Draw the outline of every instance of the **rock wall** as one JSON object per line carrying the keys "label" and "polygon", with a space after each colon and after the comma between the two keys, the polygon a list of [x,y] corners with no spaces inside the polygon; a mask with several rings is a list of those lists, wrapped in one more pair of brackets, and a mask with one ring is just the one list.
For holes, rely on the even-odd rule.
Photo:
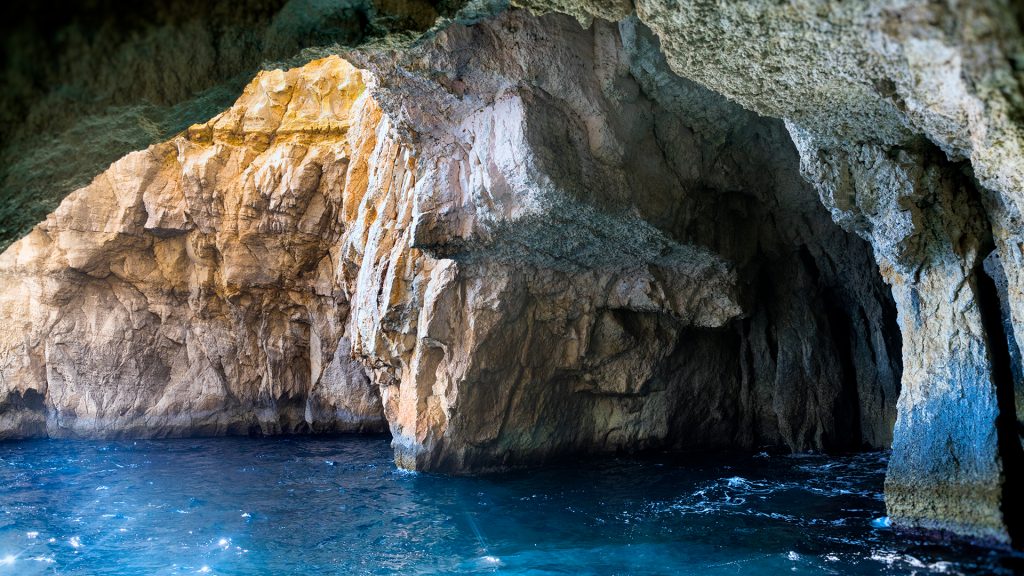
{"label": "rock wall", "polygon": [[11,326],[0,341],[6,436],[153,435],[379,429],[382,410],[392,432],[400,466],[463,473],[540,462],[564,453],[775,446],[796,450],[882,447],[889,444],[900,372],[898,343],[886,335],[894,314],[865,242],[835,226],[799,173],[797,155],[781,122],[759,117],[671,73],[651,32],[634,21],[583,28],[570,18],[512,12],[471,25],[453,25],[410,47],[369,49],[348,54],[370,82],[335,57],[290,71],[261,73],[231,109],[164,144],[130,155],[78,192],[0,260],[0,273],[8,280],[0,304]]}
{"label": "rock wall", "polygon": [[1024,134],[1020,120],[1024,104],[1021,65],[1023,11],[1018,4],[1004,1],[950,2],[921,1],[836,3],[819,0],[787,3],[642,0],[631,1],[542,0],[522,2],[536,10],[563,11],[587,23],[594,17],[620,19],[633,12],[658,35],[672,70],[763,114],[784,119],[799,149],[804,170],[838,223],[868,239],[899,308],[905,371],[887,487],[889,512],[898,526],[950,531],[992,541],[1021,543],[1022,507],[1013,490],[1024,478],[1021,436],[1024,399],[1018,346],[1024,334],[1021,221]]}
{"label": "rock wall", "polygon": [[348,132],[353,119],[374,113],[359,72],[336,58],[295,70],[262,73],[249,85],[235,107],[172,140],[126,156],[84,188],[69,196],[53,214],[0,257],[0,316],[5,319],[0,344],[0,437],[137,436],[353,431],[385,430],[378,391],[350,357],[348,340],[343,337],[348,303],[331,255],[344,229],[345,193],[358,196],[365,185],[365,156],[375,133]]}
{"label": "rock wall", "polygon": [[[407,50],[357,54],[352,57],[374,73],[373,91],[402,133],[415,135],[424,164],[412,241],[432,255],[452,259],[469,278],[543,277],[545,325],[524,327],[520,301],[539,298],[534,287],[514,285],[481,295],[466,288],[467,298],[498,302],[505,337],[487,349],[453,352],[450,334],[473,332],[468,320],[436,344],[426,340],[419,315],[419,338],[440,351],[427,363],[429,387],[416,374],[423,351],[394,345],[386,355],[356,342],[356,352],[387,360],[383,381],[397,380],[401,417],[391,419],[400,461],[408,451],[417,459],[408,466],[452,470],[494,467],[543,457],[543,451],[778,446],[798,450],[888,445],[900,372],[898,344],[884,335],[895,316],[864,243],[834,225],[798,172],[798,158],[781,123],[762,119],[670,73],[650,32],[632,22],[583,29],[566,18],[533,19],[519,13],[469,27],[451,26],[423,45]],[[742,315],[718,331],[685,329],[666,320],[680,317],[679,307],[608,304],[603,294],[621,284],[594,269],[635,277],[637,259],[662,260],[640,233],[709,248],[736,267]],[[701,302],[681,278],[671,278],[657,290],[675,289],[692,302]],[[462,373],[463,358],[492,365],[487,374]],[[540,392],[517,391],[525,381],[543,385]],[[372,343],[384,329],[373,324],[365,337]],[[593,403],[592,416],[578,416],[579,407]],[[401,305],[423,311],[425,298]],[[516,271],[513,276],[495,264],[509,262]],[[621,429],[603,438],[589,431]],[[468,440],[455,437],[485,425]],[[723,325],[730,315],[722,315],[710,325]],[[466,396],[494,390],[479,400]]]}

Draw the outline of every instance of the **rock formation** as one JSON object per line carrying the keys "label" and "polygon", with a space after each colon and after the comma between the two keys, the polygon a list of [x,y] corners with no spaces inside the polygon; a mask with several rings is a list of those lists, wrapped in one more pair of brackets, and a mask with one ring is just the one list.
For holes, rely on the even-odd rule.
{"label": "rock formation", "polygon": [[965,533],[992,541],[1021,540],[1021,504],[1010,487],[1024,480],[1024,455],[1021,444],[1024,392],[1017,345],[1024,336],[1021,218],[1024,185],[1021,68],[1023,10],[1011,2],[749,2],[738,4],[692,1],[643,0],[615,2],[580,0],[523,1],[534,9],[568,12],[584,22],[594,18],[620,19],[632,13],[656,32],[672,70],[763,114],[784,119],[800,152],[803,169],[837,222],[869,240],[899,309],[905,372],[887,487],[887,505],[897,525]]}
{"label": "rock formation", "polygon": [[43,0],[36,2],[8,2],[0,5],[0,43],[5,56],[0,63],[0,186],[0,251],[29,231],[70,192],[85,185],[112,162],[127,153],[167,139],[196,122],[203,122],[230,106],[259,68],[296,67],[327,46],[350,46],[429,28],[438,16],[452,13],[459,2],[434,4],[421,0],[351,1],[293,0],[182,0],[144,4],[102,0],[69,3]]}
{"label": "rock formation", "polygon": [[[451,470],[480,469],[538,459],[545,451],[781,445],[797,450],[888,445],[899,374],[898,351],[884,337],[887,295],[871,268],[868,247],[834,226],[796,170],[799,163],[781,123],[763,120],[670,73],[649,33],[630,22],[583,29],[567,18],[534,19],[519,12],[469,27],[453,26],[413,49],[353,54],[374,76],[374,93],[401,133],[414,135],[420,160],[411,244],[455,262],[468,279],[492,277],[511,284],[496,292],[448,288],[467,295],[443,305],[446,310],[480,307],[473,300],[489,301],[500,319],[479,325],[469,313],[451,320],[441,337],[423,333],[432,297],[401,301],[418,312],[418,344],[410,350],[397,333],[386,352],[362,342],[375,342],[392,330],[375,322],[353,339],[355,352],[386,361],[375,377],[382,384],[400,462],[419,468]],[[711,301],[699,291],[720,292],[705,272],[696,288],[685,280],[701,268],[671,242],[705,246],[734,266],[738,276],[737,307]],[[606,299],[632,289],[620,277],[648,284],[641,291],[669,296]],[[388,381],[398,382],[399,407],[391,407]],[[685,329],[687,325],[719,326],[736,319],[717,331]],[[485,363],[486,372],[462,367],[466,360]],[[437,424],[423,423],[436,401]],[[720,226],[722,219],[744,220],[743,227]],[[356,295],[356,315],[370,308]]]}
{"label": "rock formation", "polygon": [[4,436],[150,436],[311,431],[382,431],[384,427],[378,392],[350,358],[348,341],[342,336],[348,308],[331,255],[342,232],[343,188],[360,178],[356,166],[368,140],[348,136],[353,110],[370,106],[359,72],[336,59],[295,70],[263,73],[246,89],[237,106],[170,141],[124,157],[88,186],[67,197],[55,213],[2,256],[5,289],[0,300],[5,329],[0,345],[2,383],[5,389]]}
{"label": "rock formation", "polygon": [[0,436],[167,435],[381,429],[389,425],[400,467],[467,473],[547,461],[560,454],[775,446],[797,451],[893,447],[885,494],[897,526],[951,532],[995,542],[1019,542],[1020,505],[1012,489],[1024,470],[1019,428],[1024,387],[1018,342],[1024,334],[1021,258],[1021,16],[1002,3],[887,3],[529,0],[530,11],[474,6],[476,17],[436,27],[417,41],[364,47],[328,58],[292,70],[261,72],[230,109],[172,139],[118,161],[1,256]]}
{"label": "rock formation", "polygon": [[[888,445],[899,369],[891,341],[885,341],[886,299],[880,281],[861,274],[870,261],[866,245],[833,225],[799,175],[797,158],[780,123],[759,118],[669,73],[650,33],[630,22],[584,30],[569,18],[512,13],[472,26],[452,26],[410,50],[375,49],[351,55],[370,72],[372,98],[345,63],[333,57],[289,72],[263,72],[230,110],[170,141],[121,160],[4,255],[5,315],[20,320],[5,338],[3,379],[9,389],[8,435],[162,435],[372,428],[380,419],[373,398],[378,386],[402,466],[467,472],[538,461],[559,453],[681,447],[784,445],[796,450]],[[715,220],[738,211],[748,216],[746,227],[718,226]],[[374,386],[349,361],[350,353],[369,369]],[[478,55],[460,63],[450,59],[471,46]],[[839,343],[811,353],[813,347],[837,337]]]}

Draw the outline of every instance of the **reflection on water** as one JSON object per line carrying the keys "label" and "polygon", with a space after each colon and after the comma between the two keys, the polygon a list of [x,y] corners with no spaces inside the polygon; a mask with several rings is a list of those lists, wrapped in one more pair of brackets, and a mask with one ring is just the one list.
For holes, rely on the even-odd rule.
{"label": "reflection on water", "polygon": [[619,460],[476,478],[452,478],[396,471],[386,438],[343,438],[335,439],[221,439],[121,442],[38,441],[0,444],[0,574],[436,574],[459,573],[544,574],[1013,574],[1024,570],[1023,558],[960,546],[953,547],[901,539],[884,526],[881,494],[886,456],[874,454],[837,458],[819,456],[747,457],[679,463]]}

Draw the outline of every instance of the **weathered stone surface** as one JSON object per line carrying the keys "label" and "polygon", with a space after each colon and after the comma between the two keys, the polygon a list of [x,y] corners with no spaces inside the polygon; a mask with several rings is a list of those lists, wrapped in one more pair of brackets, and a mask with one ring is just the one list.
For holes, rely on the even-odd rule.
{"label": "weathered stone surface", "polygon": [[351,117],[374,111],[358,72],[336,58],[291,71],[262,73],[251,83],[235,107],[173,140],[124,157],[88,186],[70,195],[50,217],[0,257],[4,289],[0,293],[0,395],[5,399],[0,437],[51,436],[137,436],[314,431],[383,431],[384,425],[377,390],[351,359],[344,333],[347,305],[330,252],[344,231],[342,190],[361,178],[359,169],[348,170],[364,142],[347,134]]}
{"label": "weathered stone surface", "polygon": [[[1018,344],[1024,336],[1022,114],[1020,8],[1005,2],[768,2],[528,0],[521,5],[573,15],[536,17],[483,2],[473,6],[475,24],[450,24],[417,42],[347,54],[367,74],[371,97],[346,95],[321,68],[264,74],[235,108],[184,136],[121,160],[3,257],[3,273],[15,283],[0,293],[3,316],[17,319],[0,339],[0,422],[19,433],[170,433],[239,431],[245,421],[267,431],[341,427],[388,418],[401,466],[462,472],[544,461],[561,453],[772,445],[798,450],[893,445],[886,500],[897,526],[951,531],[1002,543],[1015,540],[1022,509],[1012,490],[1024,469],[1020,436],[1024,385]],[[437,14],[416,3],[399,3],[409,26],[423,28]]]}
{"label": "weathered stone surface", "polygon": [[[986,294],[984,283],[992,281],[983,270],[983,259],[991,249],[992,235],[975,183],[963,170],[935,149],[888,151],[876,146],[863,146],[850,153],[821,150],[808,135],[793,129],[803,155],[805,172],[819,186],[836,219],[871,239],[879,265],[900,308],[900,330],[904,338],[903,387],[886,487],[887,503],[891,514],[906,526],[949,531],[997,541],[1009,541],[1008,522],[1004,521],[1006,472],[996,423],[1000,416],[998,370],[1010,370],[1009,357],[999,358],[992,346],[1006,346],[996,293]],[[986,305],[995,307],[996,329],[986,323]]]}
{"label": "weathered stone surface", "polygon": [[[1019,414],[1021,384],[1014,386],[1011,367],[996,366],[993,349],[1017,349],[1024,332],[1020,204],[1024,180],[1020,115],[1024,108],[1019,61],[1022,45],[1020,7],[1006,2],[722,2],[645,0],[628,3],[548,0],[524,3],[542,10],[566,11],[585,21],[592,16],[623,16],[631,10],[659,36],[671,68],[763,114],[785,119],[799,146],[805,170],[838,222],[869,239],[900,309],[905,371],[888,492],[889,511],[899,526],[942,529],[1007,542],[1020,514],[1004,498],[1022,468]],[[993,242],[998,251],[1012,331],[1005,333],[996,322],[983,323],[985,303],[975,276]],[[978,185],[955,173],[964,159]],[[946,154],[937,160],[929,146]]]}
{"label": "weathered stone surface", "polygon": [[[508,394],[517,380],[540,387],[548,384],[562,359],[537,351],[542,378],[524,377],[501,329],[526,329],[535,320],[516,315],[529,298],[540,300],[536,314],[560,336],[567,330],[590,330],[604,309],[664,313],[683,325],[719,325],[740,311],[729,295],[736,280],[725,264],[705,250],[678,245],[652,230],[645,234],[619,224],[637,239],[605,243],[618,249],[602,272],[538,268],[536,280],[518,288],[514,261],[488,271],[486,262],[459,273],[455,261],[425,257],[413,246],[417,202],[440,202],[430,187],[416,195],[418,182],[455,187],[458,182],[417,177],[412,148],[397,142],[353,70],[336,58],[293,71],[262,73],[233,108],[173,141],[124,158],[88,187],[69,197],[47,222],[4,254],[4,274],[16,282],[4,294],[4,316],[17,320],[4,343],[4,378],[17,426],[5,435],[97,435],[143,435],[369,429],[379,426],[380,403],[362,371],[351,366],[344,330],[350,293],[356,308],[351,316],[357,353],[372,349],[371,365],[402,352],[378,349],[389,343],[395,313],[421,306],[423,364],[440,345],[467,346],[448,362],[476,370],[476,358],[486,367],[488,353],[510,367],[512,382],[496,382]],[[639,358],[619,358],[622,365],[595,384],[627,395],[629,369],[643,370],[647,357],[667,351],[641,339]],[[455,315],[461,288],[475,281],[482,297],[472,298],[463,323],[444,327]],[[401,284],[413,272],[426,272],[422,287],[428,302],[417,301],[420,291]],[[417,391],[427,382],[436,363],[404,379]],[[492,210],[481,213],[495,227],[516,221],[510,214]],[[595,436],[606,436],[615,421],[595,415]],[[435,417],[414,399],[413,425]],[[623,335],[610,319],[603,330],[610,347]],[[560,444],[540,439],[523,444],[524,454]],[[569,341],[566,361],[579,363],[584,349]],[[629,350],[619,348],[590,356],[595,363]],[[451,394],[475,379],[455,374]],[[591,219],[619,220],[591,210],[579,211]],[[490,349],[476,351],[475,330]],[[613,448],[637,438],[627,433]],[[455,442],[476,439],[466,431]],[[485,307],[495,308],[489,327]],[[520,422],[509,433],[524,433]],[[444,300],[438,309],[428,299]],[[398,411],[391,419],[401,429]]]}
{"label": "weathered stone surface", "polygon": [[[886,500],[896,524],[1010,542],[1023,521],[1013,488],[1023,474],[1024,381],[1019,344],[1024,333],[1021,9],[1010,2],[711,2],[704,0],[522,0],[519,4],[576,18],[505,13],[501,2],[473,2],[457,23],[412,43],[349,54],[369,75],[372,99],[357,90],[357,75],[335,59],[296,71],[264,73],[232,110],[182,136],[120,160],[1,258],[0,429],[6,435],[176,434],[379,429],[389,420],[400,464],[411,468],[471,471],[541,461],[563,452],[776,445],[796,450],[893,445]],[[425,30],[440,14],[425,2],[377,2],[367,9],[379,31]],[[301,9],[280,25],[320,26]]]}
{"label": "weathered stone surface", "polygon": [[[591,155],[592,148],[623,146],[608,119],[592,109],[594,143],[568,117],[575,112],[561,94],[545,95],[527,78],[542,62],[563,67],[566,88],[589,94],[579,99],[585,107],[604,105],[591,48],[568,62],[554,46],[560,38],[593,46],[593,35],[557,18],[546,26],[518,15],[475,27],[457,26],[441,34],[410,59],[391,52],[366,56],[377,74],[373,90],[404,134],[415,134],[418,171],[398,198],[382,195],[357,219],[370,229],[365,245],[352,244],[357,281],[353,297],[353,349],[365,358],[380,383],[401,466],[458,471],[489,469],[537,461],[567,451],[599,452],[659,446],[667,443],[673,393],[647,390],[661,361],[674,349],[676,333],[684,326],[718,327],[741,312],[735,301],[735,273],[707,250],[681,245],[628,210],[630,186],[620,162],[600,164]],[[470,61],[463,69],[481,78],[433,77],[435,71],[450,72],[450,56],[490,35],[494,44],[477,46],[493,67]],[[507,55],[513,29],[533,35],[533,45]],[[606,29],[607,56],[615,57],[614,32]],[[555,156],[566,151],[577,155],[567,163]],[[608,70],[609,84],[624,69]],[[418,248],[426,252],[414,260],[407,255]],[[576,161],[595,171],[586,176]],[[401,57],[402,69],[390,64]]]}
{"label": "weathered stone surface", "polygon": [[129,156],[64,203],[45,223],[3,255],[4,315],[13,319],[1,352],[8,435],[237,433],[374,428],[380,424],[377,387],[403,467],[461,472],[538,462],[562,453],[676,448],[784,446],[797,450],[888,445],[900,372],[898,344],[884,335],[893,315],[865,243],[835,226],[799,174],[797,157],[782,123],[758,117],[671,73],[649,31],[632,21],[584,29],[569,18],[513,12],[472,25],[453,25],[409,49],[378,48],[350,55],[369,72],[372,99],[360,91],[356,73],[334,58],[292,71],[262,73],[229,111],[171,141]]}
{"label": "weathered stone surface", "polygon": [[[898,347],[883,338],[887,297],[878,278],[863,273],[872,266],[866,245],[833,225],[797,171],[798,159],[781,124],[761,119],[670,73],[648,32],[627,21],[621,29],[601,22],[587,31],[566,18],[531,18],[516,12],[470,27],[453,25],[428,42],[404,52],[369,52],[353,56],[375,74],[371,89],[400,132],[416,142],[419,171],[413,208],[397,208],[389,218],[413,223],[407,243],[453,262],[392,279],[390,275],[416,267],[376,264],[392,305],[361,324],[353,348],[377,368],[400,463],[409,467],[452,470],[482,469],[541,459],[561,451],[785,445],[798,450],[888,444],[899,373]],[[710,247],[736,265],[745,315],[714,333],[683,328],[725,325],[738,311],[708,297],[723,290],[690,252],[672,246],[678,241]],[[418,296],[395,299],[391,286],[426,286]],[[356,316],[372,308],[353,295]],[[485,301],[489,321],[473,320]],[[379,294],[378,282],[366,281],[366,293]],[[741,221],[744,226],[718,225],[723,217]],[[440,328],[434,310],[446,312]],[[376,318],[399,320],[394,328]],[[371,274],[363,259],[359,275]],[[705,279],[688,283],[686,273]]]}

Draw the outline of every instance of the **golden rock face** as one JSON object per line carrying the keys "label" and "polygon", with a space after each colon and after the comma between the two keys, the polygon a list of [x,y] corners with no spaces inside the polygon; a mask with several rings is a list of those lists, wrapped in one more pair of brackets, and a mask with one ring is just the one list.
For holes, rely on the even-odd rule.
{"label": "golden rock face", "polygon": [[343,136],[352,124],[355,115],[353,108],[365,90],[361,72],[339,57],[327,57],[287,71],[275,70],[260,72],[245,89],[234,106],[205,123],[189,127],[188,138],[194,141],[219,141],[233,143],[243,142],[256,147],[269,145],[269,139],[313,142]]}
{"label": "golden rock face", "polygon": [[[539,176],[513,159],[534,163],[520,101],[486,103],[461,133],[454,116],[435,118],[439,132],[411,143],[383,112],[364,85],[364,73],[336,56],[291,70],[262,72],[250,83],[233,107],[167,142],[129,155],[66,200],[54,214],[1,257],[0,272],[8,281],[0,302],[13,327],[0,338],[3,395],[20,402],[18,410],[4,410],[2,436],[110,436],[382,430],[388,420],[403,467],[465,471],[538,460],[567,449],[604,451],[662,442],[668,435],[670,412],[658,409],[666,394],[647,394],[645,385],[674,347],[680,326],[719,326],[741,311],[733,298],[735,275],[709,251],[677,244],[654,231],[606,243],[611,256],[595,269],[476,253],[494,243],[495,229],[552,213],[531,188]],[[473,154],[495,159],[485,163],[450,152],[451,135],[479,142]],[[387,88],[385,97],[409,97],[400,89]],[[578,373],[578,384],[563,383],[566,373]],[[624,255],[634,242],[640,257]],[[454,252],[436,246],[460,244]]]}
{"label": "golden rock face", "polygon": [[[364,191],[347,187],[353,156],[368,153],[363,131],[351,137],[348,129],[363,117],[379,123],[381,115],[365,91],[360,72],[335,56],[292,70],[263,72],[255,78],[232,108],[170,141],[126,156],[85,188],[69,196],[48,219],[1,257],[6,286],[0,299],[4,317],[12,320],[0,343],[6,394],[45,397],[44,411],[7,411],[3,435],[137,435],[156,436],[210,433],[383,430],[379,393],[350,357],[348,341],[343,335],[347,301],[331,255],[345,229],[343,202],[358,202]],[[357,173],[351,180],[366,183]]]}

